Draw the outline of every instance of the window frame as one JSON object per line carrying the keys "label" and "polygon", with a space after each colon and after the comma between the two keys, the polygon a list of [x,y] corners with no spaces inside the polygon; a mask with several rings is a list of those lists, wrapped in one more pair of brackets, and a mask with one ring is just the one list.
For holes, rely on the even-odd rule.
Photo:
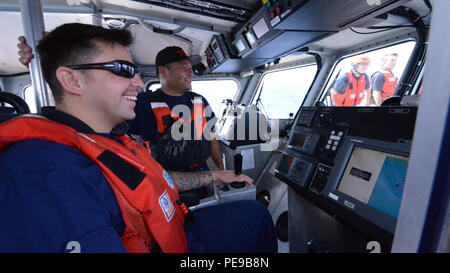
{"label": "window frame", "polygon": [[[350,53],[350,54],[343,55],[337,59],[334,63],[332,68],[320,92],[320,94],[314,104],[321,102],[324,98],[326,90],[329,86],[328,85],[336,69],[338,64],[344,59],[353,57],[359,55],[365,54],[369,52],[375,51],[409,42],[415,42],[414,48],[417,44],[417,38],[406,38],[399,41],[397,41],[370,48],[366,50],[359,51]],[[411,54],[405,67],[405,71],[411,64],[411,57],[415,49],[413,48]],[[406,74],[402,72],[402,77],[397,82],[401,82],[404,78]],[[326,106],[329,107],[336,107],[334,106]]]}
{"label": "window frame", "polygon": [[405,96],[410,95],[420,95],[419,93],[421,88],[422,88],[424,76],[425,69],[426,65],[426,60],[422,67],[415,83],[414,84],[413,88],[410,90],[412,91],[408,93],[410,94],[405,94]]}

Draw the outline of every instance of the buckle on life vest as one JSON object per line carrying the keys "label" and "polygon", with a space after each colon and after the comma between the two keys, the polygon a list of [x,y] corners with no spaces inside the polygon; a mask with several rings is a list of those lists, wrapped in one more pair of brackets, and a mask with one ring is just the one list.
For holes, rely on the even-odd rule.
{"label": "buckle on life vest", "polygon": [[180,207],[183,212],[183,213],[185,216],[186,223],[189,222],[193,223],[194,225],[196,224],[194,215],[192,211],[180,200],[176,200],[176,202]]}

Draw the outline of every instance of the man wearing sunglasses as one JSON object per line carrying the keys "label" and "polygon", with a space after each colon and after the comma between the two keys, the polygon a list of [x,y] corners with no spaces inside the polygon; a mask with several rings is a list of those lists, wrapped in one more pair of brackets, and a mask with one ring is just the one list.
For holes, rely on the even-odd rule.
{"label": "man wearing sunglasses", "polygon": [[[41,60],[42,70],[55,98],[55,108],[44,108],[41,115],[19,117],[0,124],[0,170],[2,174],[0,186],[0,218],[5,220],[0,226],[0,252],[188,252],[276,252],[276,241],[271,216],[263,206],[253,201],[234,202],[201,209],[192,214],[179,199],[178,192],[187,188],[183,180],[191,180],[190,187],[199,187],[217,181],[227,184],[236,180],[251,183],[251,179],[244,175],[235,176],[233,172],[223,171],[177,174],[174,179],[151,157],[149,149],[126,135],[119,125],[135,117],[134,109],[138,90],[144,86],[127,48],[132,42],[131,34],[125,30],[110,30],[94,26],[75,23],[62,25],[51,32],[39,42],[37,47]],[[21,56],[31,53],[21,49]]]}

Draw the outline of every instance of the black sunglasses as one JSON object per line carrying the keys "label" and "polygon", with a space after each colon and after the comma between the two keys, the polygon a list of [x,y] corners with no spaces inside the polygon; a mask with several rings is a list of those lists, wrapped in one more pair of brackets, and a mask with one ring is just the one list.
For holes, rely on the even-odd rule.
{"label": "black sunglasses", "polygon": [[114,60],[116,61],[101,63],[84,64],[67,66],[69,68],[77,70],[92,69],[97,69],[106,70],[111,72],[119,76],[121,76],[127,78],[132,78],[136,75],[135,74],[139,73],[138,68],[136,65],[130,62],[122,60]]}

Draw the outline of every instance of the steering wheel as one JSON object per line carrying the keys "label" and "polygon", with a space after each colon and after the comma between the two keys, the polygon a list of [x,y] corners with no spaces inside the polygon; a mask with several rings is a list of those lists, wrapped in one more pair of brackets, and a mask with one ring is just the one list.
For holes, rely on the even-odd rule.
{"label": "steering wheel", "polygon": [[26,102],[20,97],[12,93],[6,92],[0,92],[0,102],[4,102],[7,103],[13,107],[17,114],[23,114],[30,113],[30,110]]}

